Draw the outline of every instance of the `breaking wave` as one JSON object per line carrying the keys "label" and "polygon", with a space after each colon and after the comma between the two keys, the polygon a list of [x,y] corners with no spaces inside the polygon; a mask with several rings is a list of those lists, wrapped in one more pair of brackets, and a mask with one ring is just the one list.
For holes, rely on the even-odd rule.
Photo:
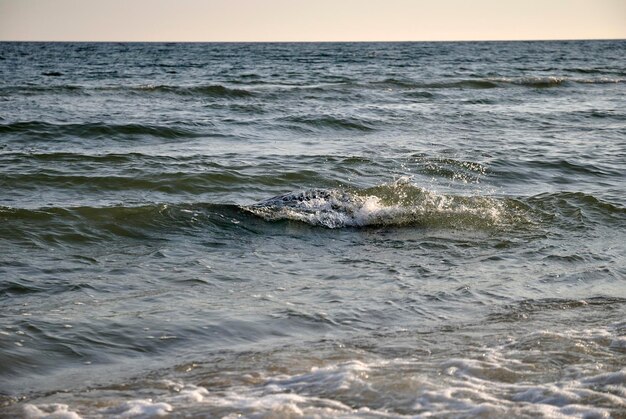
{"label": "breaking wave", "polygon": [[329,228],[356,227],[387,225],[411,225],[432,227],[463,228],[486,228],[510,225],[519,222],[528,222],[522,202],[511,199],[500,199],[482,196],[464,196],[440,194],[414,186],[404,179],[391,183],[363,190],[347,191],[336,189],[312,189],[280,195],[243,208],[248,211],[269,221],[292,220]]}

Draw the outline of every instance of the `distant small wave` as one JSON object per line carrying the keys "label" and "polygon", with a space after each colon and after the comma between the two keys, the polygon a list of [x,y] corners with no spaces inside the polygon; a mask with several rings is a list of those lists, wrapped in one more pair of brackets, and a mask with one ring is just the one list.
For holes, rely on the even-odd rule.
{"label": "distant small wave", "polygon": [[[532,170],[541,170],[543,174],[547,170],[557,171],[561,173],[569,173],[573,175],[580,175],[598,177],[616,177],[620,176],[621,172],[618,168],[612,169],[608,167],[604,167],[598,163],[595,164],[589,163],[578,162],[574,160],[556,159],[545,159],[541,160],[530,160],[524,163],[526,166]],[[600,116],[595,116],[591,113],[588,115],[596,117],[605,117],[604,115]]]}
{"label": "distant small wave", "polygon": [[210,85],[188,86],[162,85],[146,85],[132,88],[130,89],[136,92],[143,92],[166,93],[188,96],[206,96],[213,97],[236,98],[242,98],[254,96],[254,93],[248,90],[236,88],[229,88],[222,85]]}
{"label": "distant small wave", "polygon": [[622,83],[626,81],[626,78],[618,78],[604,77],[600,77],[602,78],[588,79],[577,79],[573,80],[574,82],[584,84],[613,84]]}
{"label": "distant small wave", "polygon": [[0,285],[0,295],[13,296],[21,294],[27,294],[43,292],[48,293],[61,293],[66,291],[87,290],[93,289],[93,286],[86,283],[73,284],[68,286],[67,284],[56,284],[53,286],[36,282],[27,278],[16,279],[7,281]]}
{"label": "distant small wave", "polygon": [[536,88],[543,88],[556,87],[568,82],[569,80],[563,77],[527,77],[517,78],[507,79],[509,78],[493,79],[500,83],[517,85]]}
{"label": "distant small wave", "polygon": [[[6,174],[4,180],[10,184],[12,188],[18,189],[22,188],[27,190],[36,187],[47,189],[57,188],[64,191],[70,188],[77,190],[85,189],[90,191],[94,189],[101,191],[118,191],[131,190],[170,193],[201,193],[209,188],[216,190],[220,188],[228,189],[245,183],[246,178],[235,171],[212,171],[193,173],[183,173],[179,172],[154,174],[147,173],[139,176],[124,175],[110,176],[89,174],[87,171],[81,174],[61,173],[54,171],[41,170],[34,173]],[[109,163],[115,163],[114,159],[108,159]],[[87,165],[88,161],[82,161],[82,165]],[[107,163],[101,160],[98,164]]]}
{"label": "distant small wave", "polygon": [[227,228],[235,225],[231,221],[240,211],[238,207],[233,205],[215,205],[199,204],[155,204],[136,206],[121,206],[99,207],[90,206],[72,207],[46,207],[35,209],[0,207],[0,237],[10,237],[16,242],[27,241],[36,245],[46,244],[98,242],[116,237],[135,238],[145,238],[151,235],[197,226],[205,228],[212,226]]}
{"label": "distant small wave", "polygon": [[218,99],[244,99],[256,97],[269,97],[280,100],[289,92],[299,94],[329,95],[338,101],[348,93],[359,94],[369,90],[397,90],[410,97],[431,98],[438,90],[459,89],[477,90],[516,87],[524,87],[536,89],[563,87],[578,85],[602,85],[623,83],[626,78],[605,76],[597,77],[535,76],[526,77],[481,77],[462,79],[451,78],[436,80],[417,80],[388,78],[380,81],[344,81],[337,83],[308,85],[289,84],[289,91],[285,90],[286,85],[268,86],[267,82],[260,80],[254,83],[266,85],[263,89],[256,91],[248,89],[230,87],[220,84],[196,85],[120,85],[91,87],[73,84],[47,85],[21,85],[0,87],[0,97],[14,96],[61,95],[96,95],[108,92],[125,93],[136,95],[149,95],[153,94],[170,95],[178,97],[202,97]]}
{"label": "distant small wave", "polygon": [[413,89],[454,89],[458,88],[481,89],[487,89],[499,87],[497,83],[490,80],[482,79],[449,80],[433,81],[421,81],[389,78],[381,81],[371,83],[370,86],[378,88],[386,88],[410,90]]}
{"label": "distant small wave", "polygon": [[26,86],[6,86],[0,87],[0,97],[6,96],[17,95],[31,96],[52,94],[54,95],[58,94],[65,95],[77,95],[86,94],[87,90],[83,87],[78,85],[30,85]]}
{"label": "distant small wave", "polygon": [[427,97],[432,97],[434,91],[452,89],[477,89],[475,90],[515,87],[546,88],[568,86],[579,84],[610,84],[623,83],[626,79],[621,77],[589,77],[585,78],[561,76],[536,76],[514,77],[483,77],[477,76],[473,78],[467,78],[461,79],[452,77],[432,80],[404,79],[389,78],[376,81],[341,81],[343,82],[308,86],[297,86],[294,90],[298,92],[333,93],[345,93],[350,91],[369,90],[397,90],[409,94],[423,95]]}
{"label": "distant small wave", "polygon": [[619,226],[626,227],[626,207],[614,202],[610,202],[589,194],[581,192],[558,192],[556,193],[543,193],[529,198],[525,201],[534,208],[536,212],[541,212],[546,222],[551,222],[558,221],[561,228],[582,228],[599,222],[610,225],[617,229]]}
{"label": "distant small wave", "polygon": [[347,117],[342,117],[342,118],[326,115],[324,116],[292,116],[284,118],[282,120],[290,123],[294,123],[302,126],[319,129],[347,130],[352,131],[360,131],[365,132],[374,130],[374,127],[370,123],[363,120]]}
{"label": "distant small wave", "polygon": [[[254,92],[245,89],[237,88],[230,88],[219,84],[213,85],[180,86],[176,85],[125,85],[99,86],[91,87],[79,85],[70,85],[62,84],[60,85],[26,85],[6,86],[0,87],[0,96],[19,95],[65,94],[94,94],[110,92],[118,92],[122,93],[126,92],[136,94],[154,94],[158,93],[182,96],[191,96],[223,98],[245,98],[255,96]],[[57,77],[62,75],[62,73],[45,73],[52,77]]]}
{"label": "distant small wave", "polygon": [[105,136],[113,137],[118,136],[131,136],[135,135],[140,136],[144,135],[161,138],[196,137],[197,133],[191,130],[160,125],[138,124],[117,124],[95,123],[65,124],[58,124],[39,121],[25,121],[6,124],[0,124],[0,134],[23,134],[47,138],[69,136],[74,136],[84,138],[89,138]]}
{"label": "distant small wave", "polygon": [[552,68],[546,69],[546,71],[563,71],[582,74],[589,74],[600,75],[605,77],[608,75],[626,76],[626,71],[613,68],[604,67],[597,68],[571,67],[569,68],[562,68],[564,69]]}
{"label": "distant small wave", "polygon": [[445,82],[433,83],[425,84],[424,87],[433,88],[456,88],[479,89],[490,89],[498,87],[498,84],[490,80],[478,79],[469,79],[467,80],[453,81],[449,82]]}
{"label": "distant small wave", "polygon": [[546,88],[564,86],[575,84],[609,84],[620,83],[624,81],[624,79],[620,78],[598,77],[600,78],[577,78],[569,77],[547,76],[537,76],[533,77],[529,77],[507,78],[506,77],[489,79],[496,83],[504,85],[513,85],[537,88]]}
{"label": "distant small wave", "polygon": [[608,84],[621,83],[626,79],[622,78],[601,77],[591,78],[580,78],[553,76],[531,76],[527,77],[494,77],[429,81],[424,81],[397,79],[386,79],[382,81],[372,83],[371,87],[381,87],[406,90],[421,89],[487,89],[500,88],[512,86],[518,86],[534,88],[546,88],[564,86],[575,84]]}

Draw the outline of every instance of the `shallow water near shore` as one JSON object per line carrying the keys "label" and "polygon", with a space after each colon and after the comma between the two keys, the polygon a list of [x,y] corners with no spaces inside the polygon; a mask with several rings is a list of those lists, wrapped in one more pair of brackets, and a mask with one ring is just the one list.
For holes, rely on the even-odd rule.
{"label": "shallow water near shore", "polygon": [[338,417],[626,417],[626,69],[625,41],[561,41],[557,42],[183,44],[0,43],[0,417]]}

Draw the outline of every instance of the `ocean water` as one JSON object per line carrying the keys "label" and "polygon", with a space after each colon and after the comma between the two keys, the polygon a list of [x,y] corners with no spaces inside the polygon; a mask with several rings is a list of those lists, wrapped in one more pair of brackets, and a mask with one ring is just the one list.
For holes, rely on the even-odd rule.
{"label": "ocean water", "polygon": [[0,43],[0,417],[55,418],[154,417],[476,417],[626,417],[626,41],[547,42],[223,44]]}

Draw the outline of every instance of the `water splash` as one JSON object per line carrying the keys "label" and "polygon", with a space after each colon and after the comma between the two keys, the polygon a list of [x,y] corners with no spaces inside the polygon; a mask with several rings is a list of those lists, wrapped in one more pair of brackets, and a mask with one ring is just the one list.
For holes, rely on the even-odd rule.
{"label": "water splash", "polygon": [[293,220],[330,228],[357,227],[384,225],[409,225],[457,228],[482,229],[507,225],[520,220],[523,214],[514,200],[501,199],[483,196],[463,196],[442,194],[424,189],[411,184],[409,178],[402,178],[394,182],[360,190],[322,189],[312,189],[280,195],[242,208],[268,221]]}

